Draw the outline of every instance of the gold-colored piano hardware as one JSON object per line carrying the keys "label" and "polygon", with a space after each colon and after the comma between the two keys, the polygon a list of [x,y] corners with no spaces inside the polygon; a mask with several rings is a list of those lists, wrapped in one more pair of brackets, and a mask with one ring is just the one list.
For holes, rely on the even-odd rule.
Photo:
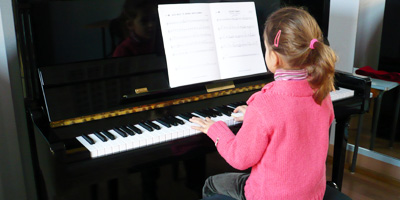
{"label": "gold-colored piano hardware", "polygon": [[88,149],[84,148],[86,147],[81,147],[77,148],[68,150],[66,150],[66,154],[71,154],[79,152],[83,152]]}
{"label": "gold-colored piano hardware", "polygon": [[218,97],[255,90],[261,89],[265,84],[264,82],[263,84],[259,84],[255,85],[238,88],[228,89],[220,91],[217,91],[205,94],[188,97],[177,99],[161,102],[159,102],[152,104],[143,105],[135,107],[122,109],[108,112],[101,113],[79,117],[56,121],[49,124],[53,128],[72,125],[92,121],[97,120],[134,113],[161,108],[173,105],[177,105],[186,103]]}
{"label": "gold-colored piano hardware", "polygon": [[235,86],[233,82],[234,81],[228,81],[226,82],[211,84],[206,85],[206,88],[207,92],[211,93],[212,92],[220,91],[230,89],[235,88]]}
{"label": "gold-colored piano hardware", "polygon": [[139,88],[135,89],[135,93],[137,94],[146,93],[148,92],[148,90],[145,86],[145,88]]}

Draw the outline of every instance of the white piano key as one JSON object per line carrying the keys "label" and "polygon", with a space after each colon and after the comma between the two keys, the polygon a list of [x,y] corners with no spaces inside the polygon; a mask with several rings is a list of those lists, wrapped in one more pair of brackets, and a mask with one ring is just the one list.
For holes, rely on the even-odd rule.
{"label": "white piano key", "polygon": [[140,135],[135,133],[135,135],[129,135],[124,139],[128,142],[126,143],[130,143],[130,146],[128,146],[132,148],[127,148],[128,150],[131,149],[135,149],[141,147],[140,144],[140,137],[141,137]]}
{"label": "white piano key", "polygon": [[142,131],[142,133],[138,135],[139,136],[135,139],[139,140],[140,144],[140,147],[144,147],[150,145],[151,145],[152,141],[152,138],[150,137],[146,134],[144,134],[148,132],[145,132],[141,129],[138,127],[137,128]]}
{"label": "white piano key", "polygon": [[[191,128],[193,126],[200,126],[200,125],[193,123],[189,121],[187,121],[181,117],[179,116],[177,116],[177,118],[183,120],[188,128],[189,128],[189,135],[194,135],[199,133],[201,132]],[[200,118],[201,118],[205,119],[204,118],[200,116]],[[181,138],[183,135],[182,133]],[[197,114],[196,116],[198,116]]]}
{"label": "white piano key", "polygon": [[95,142],[96,148],[97,146],[99,153],[98,151],[99,156],[103,156],[107,155],[112,154],[112,151],[110,146],[104,143],[107,143],[105,142],[104,142],[98,138],[95,134],[89,134],[89,135]]}
{"label": "white piano key", "polygon": [[106,136],[107,140],[108,138],[107,142],[103,142],[103,144],[108,146],[111,150],[112,155],[113,154],[117,154],[116,153],[120,152],[120,148],[118,143],[114,141],[116,140],[115,139],[113,140],[110,138]]}
{"label": "white piano key", "polygon": [[98,151],[96,147],[94,145],[96,144],[89,144],[82,136],[78,136],[76,139],[86,147],[90,153],[91,157],[91,158],[95,158],[98,157]]}
{"label": "white piano key", "polygon": [[[132,136],[128,136],[131,141],[132,139],[134,148],[139,148],[147,146],[147,137],[143,136],[142,133],[138,134],[139,133],[134,133],[136,134]],[[139,127],[134,126],[137,128]]]}
{"label": "white piano key", "polygon": [[153,138],[150,133],[152,132],[148,131],[139,125],[137,125],[136,128],[137,128],[142,131],[141,137],[142,135],[144,139],[145,137],[145,142],[146,146],[148,146],[152,144],[153,144]]}
{"label": "white piano key", "polygon": [[160,137],[158,133],[157,133],[155,129],[152,130],[154,131],[147,131],[147,133],[142,133],[147,135],[150,136],[151,136],[152,140],[152,144],[156,144],[160,143]]}
{"label": "white piano key", "polygon": [[156,121],[153,122],[153,123],[159,126],[160,126],[160,130],[159,130],[162,135],[161,137],[160,135],[160,139],[162,136],[161,142],[166,141],[170,141],[172,137],[172,132],[176,131],[175,130],[171,125],[171,127],[167,127]]}
{"label": "white piano key", "polygon": [[[136,133],[133,135],[127,135],[127,137],[122,136],[112,129],[107,131],[111,134],[116,138],[112,140],[107,137],[108,140],[105,142],[101,141],[98,137],[93,134],[88,135],[93,139],[95,143],[94,145],[90,145],[84,138],[80,137],[78,141],[84,144],[84,145],[91,153],[92,158],[114,154],[125,151],[152,145],[182,138],[202,133],[192,128],[192,126],[198,126],[200,125],[191,122],[179,116],[175,116],[177,119],[182,120],[185,124],[179,124],[175,126],[167,127],[163,125],[157,121],[151,121],[156,125],[160,126],[160,130],[153,129],[153,131],[149,131],[139,125],[132,125],[143,132],[140,134]],[[222,116],[211,117],[210,119],[214,121],[224,121],[229,127],[240,122],[235,122],[233,116],[220,115]],[[191,114],[202,119],[206,119],[205,118],[195,113]],[[240,113],[234,113],[238,116],[243,115]]]}
{"label": "white piano key", "polygon": [[240,112],[236,113],[232,113],[233,124],[234,125],[235,125],[242,123],[235,120],[234,119],[233,117],[242,117],[244,114]]}
{"label": "white piano key", "polygon": [[190,136],[190,132],[189,131],[190,127],[185,127],[179,124],[179,125],[173,127],[177,133],[178,136],[185,137]]}
{"label": "white piano key", "polygon": [[113,141],[119,148],[119,150],[120,152],[128,150],[127,149],[128,144],[125,142],[124,141],[124,137],[123,137],[114,130],[113,129],[109,129],[111,130],[108,130],[108,132],[114,135],[115,139]]}
{"label": "white piano key", "polygon": [[339,90],[337,90],[330,92],[331,98],[332,101],[336,101],[347,98],[355,96],[354,95],[354,90],[352,90],[345,88],[339,87]]}

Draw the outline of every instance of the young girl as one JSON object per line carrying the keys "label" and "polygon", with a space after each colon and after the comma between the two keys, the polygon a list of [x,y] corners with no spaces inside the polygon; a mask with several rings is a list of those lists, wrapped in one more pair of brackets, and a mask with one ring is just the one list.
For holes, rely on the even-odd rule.
{"label": "young girl", "polygon": [[336,57],[332,49],[323,43],[323,37],[321,31],[314,18],[307,12],[301,9],[288,7],[274,12],[266,21],[264,33],[264,42],[266,47],[265,58],[268,68],[274,75],[275,81],[268,84],[260,91],[252,95],[247,102],[247,106],[240,106],[233,112],[244,112],[244,118],[238,118],[234,120],[244,120],[241,128],[235,136],[224,122],[215,122],[209,119],[194,118],[190,120],[199,125],[192,128],[206,133],[214,142],[219,153],[231,166],[240,170],[251,168],[251,174],[239,173],[228,173],[212,176],[207,179],[203,188],[203,197],[219,194],[230,196],[236,199],[265,199],[306,200],[323,199],[326,185],[326,168],[325,163],[328,150],[329,128],[334,118],[334,112],[329,92],[333,90],[334,68]]}

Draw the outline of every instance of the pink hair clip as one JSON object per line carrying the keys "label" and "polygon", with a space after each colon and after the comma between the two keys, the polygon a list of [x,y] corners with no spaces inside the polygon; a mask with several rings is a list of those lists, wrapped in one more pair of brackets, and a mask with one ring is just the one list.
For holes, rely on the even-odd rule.
{"label": "pink hair clip", "polygon": [[279,42],[281,34],[281,30],[279,30],[276,35],[275,39],[274,40],[274,46],[277,47],[279,46]]}
{"label": "pink hair clip", "polygon": [[315,49],[314,44],[315,43],[319,41],[316,39],[312,39],[310,42],[310,46],[309,46],[311,49]]}

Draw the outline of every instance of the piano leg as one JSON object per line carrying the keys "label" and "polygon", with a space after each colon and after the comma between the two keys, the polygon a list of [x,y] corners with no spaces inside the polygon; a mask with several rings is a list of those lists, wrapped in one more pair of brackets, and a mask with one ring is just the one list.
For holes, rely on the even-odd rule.
{"label": "piano leg", "polygon": [[160,168],[158,167],[153,167],[155,168],[146,169],[142,171],[141,172],[142,185],[143,189],[142,188],[143,194],[143,200],[157,200],[157,180],[160,176]]}
{"label": "piano leg", "polygon": [[94,184],[90,186],[91,198],[93,200],[98,200],[98,184]]}
{"label": "piano leg", "polygon": [[335,137],[334,148],[333,159],[332,180],[333,182],[337,184],[339,191],[340,189],[341,191],[343,178],[345,161],[346,152],[348,137],[348,130],[350,118],[350,116],[346,116],[348,117],[336,118]]}
{"label": "piano leg", "polygon": [[359,117],[357,132],[355,141],[353,154],[352,161],[350,169],[350,172],[355,172],[355,170],[357,159],[359,146],[359,142],[362,128],[363,124],[363,120],[364,114],[360,114]]}
{"label": "piano leg", "polygon": [[109,198],[111,200],[117,200],[119,199],[118,188],[118,179],[112,179],[107,182],[108,186]]}
{"label": "piano leg", "polygon": [[199,198],[202,198],[202,189],[204,185],[206,177],[206,157],[207,156],[204,155],[197,157],[187,160],[184,161],[184,164],[186,172],[186,186],[190,189],[194,191],[195,191]]}

